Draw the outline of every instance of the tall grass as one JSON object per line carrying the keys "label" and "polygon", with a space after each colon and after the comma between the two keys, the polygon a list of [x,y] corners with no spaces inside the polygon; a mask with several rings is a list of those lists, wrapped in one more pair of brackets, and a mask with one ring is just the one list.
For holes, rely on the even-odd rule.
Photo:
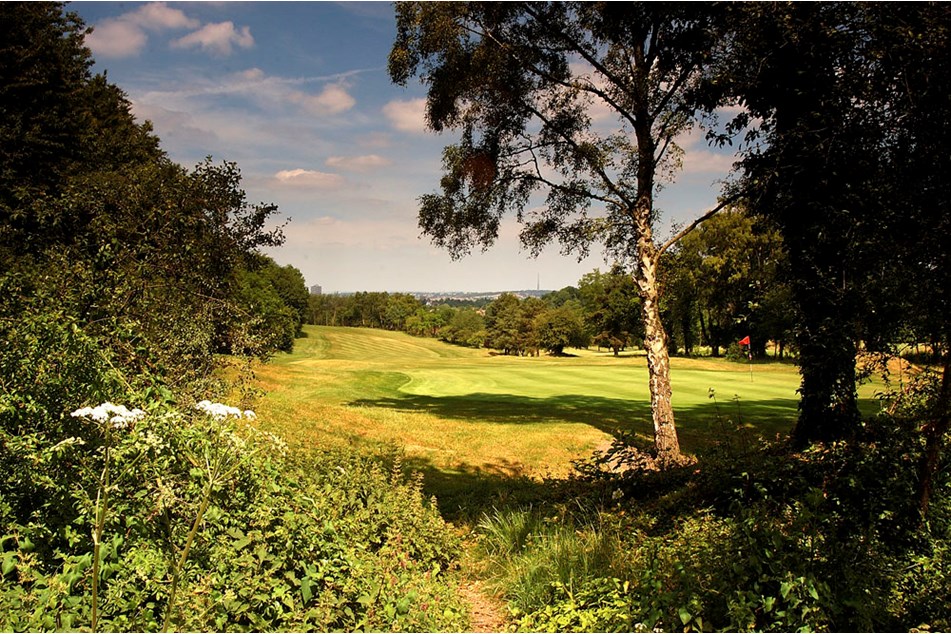
{"label": "tall grass", "polygon": [[507,598],[515,614],[529,612],[553,601],[561,588],[570,592],[592,579],[609,579],[628,576],[630,564],[618,530],[600,516],[580,521],[567,516],[546,517],[533,509],[523,510],[497,510],[483,517],[478,526],[480,536],[479,553],[484,559],[487,573],[492,580],[490,586]]}

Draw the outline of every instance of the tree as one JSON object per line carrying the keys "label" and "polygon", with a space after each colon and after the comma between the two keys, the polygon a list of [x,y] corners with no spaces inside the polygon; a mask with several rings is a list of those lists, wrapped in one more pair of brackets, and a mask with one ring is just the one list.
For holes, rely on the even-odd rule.
{"label": "tree", "polygon": [[461,308],[454,312],[447,325],[441,328],[439,332],[440,338],[450,343],[478,348],[484,344],[487,334],[485,328],[485,321],[482,315],[472,308]]}
{"label": "tree", "polygon": [[935,474],[939,468],[951,423],[951,249],[946,238],[951,232],[951,160],[948,153],[951,135],[947,122],[951,114],[951,69],[946,61],[951,55],[951,8],[938,2],[907,5],[874,5],[867,7],[869,57],[875,62],[867,66],[879,105],[876,112],[885,142],[882,157],[886,170],[879,174],[885,186],[884,229],[868,247],[874,257],[869,270],[877,273],[866,277],[871,286],[875,311],[866,322],[865,336],[872,346],[889,351],[901,330],[911,331],[915,343],[922,341],[930,344],[935,364],[940,370],[921,427],[926,442],[918,473],[918,507],[922,521],[927,517]]}
{"label": "tree", "polygon": [[[4,43],[0,55],[0,246],[0,274],[16,285],[22,297],[47,298],[113,354],[113,363],[131,377],[150,375],[183,387],[193,379],[210,377],[216,351],[228,346],[239,329],[232,316],[238,291],[237,271],[258,248],[281,243],[281,231],[264,228],[276,209],[273,205],[249,205],[240,186],[240,172],[233,163],[214,164],[209,159],[190,171],[175,164],[161,151],[150,125],[136,122],[125,94],[101,75],[92,75],[90,52],[82,45],[86,29],[81,20],[56,3],[7,3],[0,6],[0,30]],[[34,301],[30,309],[44,314],[52,308]]]}
{"label": "tree", "polygon": [[411,295],[403,293],[396,293],[388,297],[384,315],[384,327],[393,330],[404,330],[408,319],[418,311],[421,307],[421,302]]}
{"label": "tree", "polygon": [[240,307],[244,312],[240,319],[258,341],[257,346],[264,349],[271,348],[287,352],[292,350],[295,337],[302,336],[302,326],[307,316],[309,295],[303,276],[299,270],[290,265],[280,266],[270,257],[254,253],[246,257],[246,263],[238,269],[238,299]]}
{"label": "tree", "polygon": [[[487,248],[496,239],[502,215],[513,211],[523,224],[521,241],[535,253],[556,239],[567,252],[584,253],[599,240],[612,255],[633,263],[633,276],[640,292],[656,449],[660,463],[677,462],[681,456],[672,407],[667,338],[661,322],[657,276],[660,255],[715,208],[663,244],[656,242],[654,197],[657,180],[677,165],[676,137],[691,126],[696,109],[691,101],[692,89],[704,71],[715,37],[710,7],[704,5],[637,3],[473,3],[397,3],[397,36],[388,61],[391,78],[402,85],[418,75],[427,87],[427,123],[432,130],[460,129],[461,141],[444,149],[441,191],[420,198],[419,223],[425,234],[459,258],[476,246]],[[596,121],[594,107],[607,111],[612,122],[607,128]],[[532,204],[534,192],[547,193],[543,206]]]}
{"label": "tree", "polygon": [[571,301],[556,307],[547,309],[537,315],[533,321],[533,328],[535,339],[539,347],[545,349],[551,354],[557,356],[563,355],[565,347],[583,348],[587,346],[590,339],[585,329],[581,307],[577,302]]}
{"label": "tree", "polygon": [[503,293],[487,307],[485,315],[486,340],[484,345],[501,351],[507,355],[521,355],[528,346],[528,333],[520,300],[515,295],[508,293]]}
{"label": "tree", "polygon": [[595,344],[612,349],[615,356],[643,334],[641,323],[637,317],[639,300],[636,287],[632,278],[616,265],[609,273],[602,273],[597,269],[581,278],[578,288],[584,313],[584,318]]}
{"label": "tree", "polygon": [[719,356],[719,350],[749,334],[752,352],[759,357],[765,355],[766,343],[773,335],[782,336],[781,314],[791,312],[791,307],[778,304],[785,296],[781,289],[785,286],[780,276],[785,266],[786,256],[781,237],[762,220],[758,222],[742,210],[734,208],[710,219],[692,233],[684,237],[669,255],[666,292],[683,320],[692,320],[696,309],[704,342],[711,347],[714,356]]}
{"label": "tree", "polygon": [[938,185],[947,171],[947,152],[941,149],[948,96],[943,58],[947,51],[948,10],[936,4],[900,6],[850,3],[796,4],[732,5],[729,70],[717,79],[746,109],[729,127],[735,131],[756,120],[742,166],[751,210],[774,220],[789,251],[791,294],[799,316],[795,332],[802,378],[800,414],[793,436],[798,445],[845,438],[858,431],[855,359],[860,342],[879,348],[894,333],[906,288],[892,280],[915,279],[929,287],[927,294],[942,293],[940,280],[933,274],[947,249],[938,246],[929,265],[918,266],[947,214],[947,190]]}

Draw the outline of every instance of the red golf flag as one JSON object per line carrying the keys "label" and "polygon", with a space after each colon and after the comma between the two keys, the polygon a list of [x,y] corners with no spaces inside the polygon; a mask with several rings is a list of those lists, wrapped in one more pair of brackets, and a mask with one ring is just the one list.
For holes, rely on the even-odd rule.
{"label": "red golf flag", "polygon": [[745,345],[749,346],[750,344],[750,337],[746,336],[738,342],[740,346],[741,345]]}

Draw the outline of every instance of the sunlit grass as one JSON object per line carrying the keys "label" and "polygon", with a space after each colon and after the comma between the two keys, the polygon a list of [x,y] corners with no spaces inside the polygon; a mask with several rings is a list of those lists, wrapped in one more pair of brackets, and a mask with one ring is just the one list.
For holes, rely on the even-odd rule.
{"label": "sunlit grass", "polygon": [[[567,357],[506,357],[397,333],[367,329],[307,327],[307,337],[297,340],[293,354],[282,354],[256,372],[266,395],[256,409],[264,424],[281,431],[290,441],[306,446],[395,445],[404,449],[408,462],[423,471],[436,489],[457,488],[457,493],[470,493],[487,482],[520,476],[566,475],[573,460],[590,454],[596,447],[605,446],[619,430],[652,437],[645,359],[638,354],[619,357],[591,350]],[[751,378],[749,366],[720,359],[672,359],[675,415],[684,451],[701,452],[713,442],[737,433],[771,438],[788,432],[796,418],[799,377],[795,367],[788,364],[754,364]],[[864,387],[861,395],[871,398],[872,388]]]}

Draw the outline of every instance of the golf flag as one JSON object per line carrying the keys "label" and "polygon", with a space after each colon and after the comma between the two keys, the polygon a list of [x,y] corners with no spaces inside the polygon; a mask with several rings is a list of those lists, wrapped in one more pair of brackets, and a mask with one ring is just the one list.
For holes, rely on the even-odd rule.
{"label": "golf flag", "polygon": [[749,346],[750,344],[750,337],[746,336],[738,342],[740,346],[741,345],[745,345]]}

